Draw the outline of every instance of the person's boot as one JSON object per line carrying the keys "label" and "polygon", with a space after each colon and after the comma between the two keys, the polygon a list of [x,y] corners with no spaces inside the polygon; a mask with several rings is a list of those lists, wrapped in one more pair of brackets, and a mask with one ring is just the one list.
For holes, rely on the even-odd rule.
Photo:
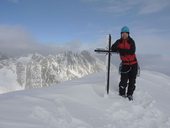
{"label": "person's boot", "polygon": [[121,94],[118,95],[124,98],[128,98],[127,97],[124,93],[123,95]]}
{"label": "person's boot", "polygon": [[133,101],[133,96],[131,95],[126,96],[128,97],[129,101]]}

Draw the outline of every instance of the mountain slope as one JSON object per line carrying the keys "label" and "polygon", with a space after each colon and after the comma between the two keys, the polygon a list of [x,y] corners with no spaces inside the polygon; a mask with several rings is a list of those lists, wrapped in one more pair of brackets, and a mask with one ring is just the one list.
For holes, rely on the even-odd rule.
{"label": "mountain slope", "polygon": [[170,78],[159,73],[154,73],[146,71],[141,71],[141,77],[137,81],[137,89],[134,95],[135,98],[133,102],[130,102],[126,99],[122,98],[118,96],[118,89],[117,85],[119,80],[119,75],[118,77],[117,71],[112,72],[111,91],[110,95],[106,97],[104,90],[105,87],[104,82],[105,77],[104,76],[105,73],[99,73],[91,75],[81,79],[71,81],[67,81],[61,84],[63,86],[52,86],[47,88],[35,89],[23,91],[16,92],[0,95],[0,102],[1,100],[0,109],[0,126],[4,128],[62,128],[130,128],[170,128],[170,113],[168,113],[168,109],[165,107],[170,107],[170,103],[168,98],[170,98],[170,94],[166,93],[170,90]]}
{"label": "mountain slope", "polygon": [[[11,85],[15,82],[17,89],[20,88],[26,89],[42,87],[50,86],[50,85],[62,82],[67,80],[71,80],[83,77],[92,73],[103,71],[105,67],[104,63],[86,51],[82,51],[81,53],[76,53],[69,51],[62,53],[55,55],[44,56],[37,54],[30,55],[26,57],[22,57],[14,59],[9,59],[1,61],[0,62],[0,76],[4,76],[2,80],[3,82],[0,84],[1,92],[4,92],[4,90],[9,90],[3,85],[9,84],[7,85]],[[8,79],[14,82],[10,83],[3,80]]]}

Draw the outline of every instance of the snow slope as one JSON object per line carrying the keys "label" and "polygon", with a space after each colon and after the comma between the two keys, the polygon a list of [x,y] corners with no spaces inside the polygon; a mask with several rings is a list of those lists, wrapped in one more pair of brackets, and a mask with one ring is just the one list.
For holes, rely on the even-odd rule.
{"label": "snow slope", "polygon": [[[3,93],[12,91],[16,90],[20,90],[24,89],[24,88],[20,86],[18,82],[16,80],[17,78],[14,72],[13,68],[3,67],[5,68],[0,69],[0,94]],[[13,67],[12,65],[11,67]]]}
{"label": "snow slope", "polygon": [[170,128],[170,114],[169,110],[170,106],[170,101],[168,100],[170,97],[170,78],[162,74],[154,72],[144,71],[141,72],[141,77],[137,81],[137,88],[134,95],[135,98],[133,102],[130,102],[126,99],[122,98],[118,96],[118,89],[117,85],[119,80],[119,76],[117,75],[117,71],[112,72],[111,91],[109,96],[106,96],[104,92],[105,87],[104,82],[105,76],[104,78],[105,73],[99,73],[95,74],[76,80],[68,81],[61,84],[61,86],[54,86],[38,89],[34,89],[28,90],[9,93],[0,95],[0,127],[3,128]]}

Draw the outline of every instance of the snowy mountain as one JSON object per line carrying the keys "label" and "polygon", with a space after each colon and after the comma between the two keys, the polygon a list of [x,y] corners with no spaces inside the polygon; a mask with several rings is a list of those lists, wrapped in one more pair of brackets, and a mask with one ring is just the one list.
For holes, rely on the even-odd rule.
{"label": "snowy mountain", "polygon": [[157,72],[141,71],[141,76],[137,80],[137,88],[134,94],[134,101],[130,102],[128,100],[118,96],[118,85],[119,77],[118,73],[114,69],[114,72],[111,72],[111,90],[109,95],[105,97],[105,73],[103,72],[90,75],[80,79],[69,81],[64,82],[59,84],[61,86],[53,86],[46,88],[33,89],[29,90],[15,92],[3,94],[0,95],[0,127],[5,128],[170,128],[170,100],[169,102],[170,94],[170,79],[169,77]]}
{"label": "snowy mountain", "polygon": [[50,85],[62,82],[63,81],[70,80],[78,78],[80,78],[89,74],[99,72],[104,70],[105,66],[103,62],[93,56],[88,52],[87,51],[83,51],[80,53],[76,53],[69,51],[55,55],[43,56],[39,54],[33,54],[26,56],[28,57],[23,57],[12,59],[4,60],[0,61],[0,77],[2,82],[0,84],[0,88],[1,92],[5,91],[12,90],[18,85],[17,89],[21,89],[21,88],[25,89],[50,86]]}

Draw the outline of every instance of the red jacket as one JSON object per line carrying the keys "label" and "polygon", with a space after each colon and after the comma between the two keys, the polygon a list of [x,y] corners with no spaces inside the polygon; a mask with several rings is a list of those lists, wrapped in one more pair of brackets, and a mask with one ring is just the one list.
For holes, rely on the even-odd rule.
{"label": "red jacket", "polygon": [[130,37],[126,40],[120,39],[118,40],[112,45],[111,50],[114,52],[118,52],[120,55],[120,59],[121,59],[123,64],[126,65],[132,65],[137,64],[137,61],[135,51],[136,49],[134,40]]}

